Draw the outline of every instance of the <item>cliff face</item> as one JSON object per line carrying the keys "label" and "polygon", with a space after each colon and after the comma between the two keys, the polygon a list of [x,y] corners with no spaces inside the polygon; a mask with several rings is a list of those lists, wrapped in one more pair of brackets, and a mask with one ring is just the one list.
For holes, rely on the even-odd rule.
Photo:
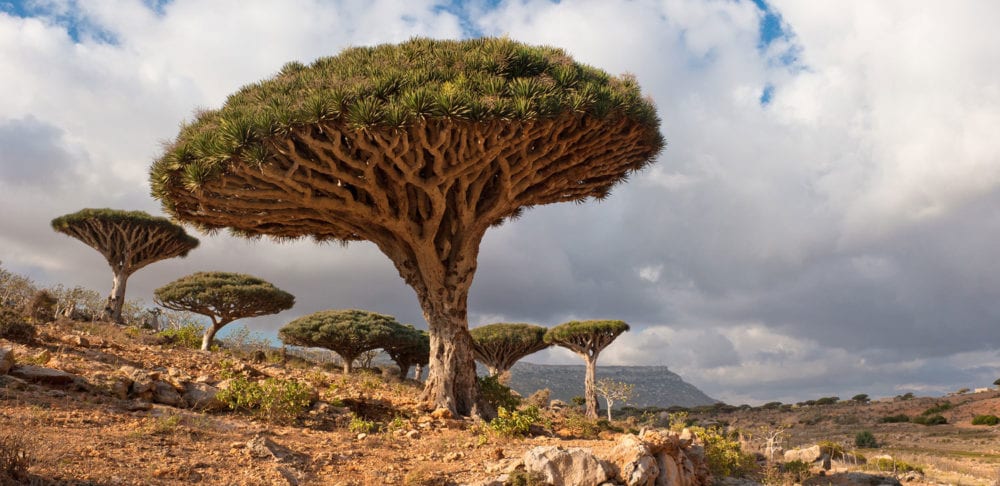
{"label": "cliff face", "polygon": [[[687,382],[664,366],[597,366],[597,379],[608,378],[634,384],[636,397],[626,405],[637,407],[651,406],[668,407],[673,405],[688,407],[711,404],[718,402]],[[583,395],[585,366],[581,365],[541,365],[523,362],[518,362],[511,370],[511,388],[526,397],[539,389],[550,388],[552,399],[559,399],[567,402],[574,397]],[[616,403],[616,408],[622,406]]]}

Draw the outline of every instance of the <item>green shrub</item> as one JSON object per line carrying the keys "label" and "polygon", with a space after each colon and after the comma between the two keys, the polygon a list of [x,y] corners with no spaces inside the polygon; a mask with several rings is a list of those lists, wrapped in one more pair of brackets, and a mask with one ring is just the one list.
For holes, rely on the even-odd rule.
{"label": "green shrub", "polygon": [[774,402],[769,402],[762,405],[761,408],[767,410],[778,409],[782,406],[782,402],[778,401],[772,401]]}
{"label": "green shrub", "polygon": [[725,433],[717,427],[706,428],[694,426],[689,429],[700,438],[704,445],[706,462],[712,474],[717,477],[748,477],[754,475],[758,468],[754,455],[743,452],[737,437]]}
{"label": "green shrub", "polygon": [[13,484],[23,484],[19,482],[28,479],[28,468],[33,461],[32,457],[28,449],[28,444],[20,435],[12,434],[0,435],[0,484],[8,484],[8,480]]}
{"label": "green shrub", "polygon": [[900,460],[895,460],[888,458],[879,458],[874,461],[873,465],[880,471],[889,471],[897,473],[917,472],[923,475],[924,471],[923,468]]}
{"label": "green shrub", "polygon": [[496,409],[504,408],[510,410],[516,409],[520,405],[521,399],[513,393],[511,389],[499,382],[498,377],[492,376],[477,377],[480,394],[484,400]]}
{"label": "green shrub", "polygon": [[545,476],[539,472],[532,472],[530,473],[522,469],[517,469],[509,474],[504,486],[543,486],[548,484],[545,479]]}
{"label": "green shrub", "polygon": [[801,460],[793,460],[795,461],[790,461],[783,464],[783,473],[788,476],[791,481],[788,482],[795,484],[799,484],[811,476],[811,464]]}
{"label": "green shrub", "polygon": [[576,436],[583,438],[596,438],[601,431],[600,427],[595,420],[587,417],[578,410],[570,410],[566,413],[564,421],[564,427],[572,432]]}
{"label": "green shrub", "polygon": [[880,422],[885,423],[903,423],[910,422],[910,417],[905,414],[899,414],[895,415],[885,416],[880,419]]}
{"label": "green shrub", "polygon": [[818,445],[820,446],[821,453],[827,455],[832,459],[838,460],[844,458],[845,451],[843,446],[837,443],[827,440],[825,441],[820,441]]}
{"label": "green shrub", "polygon": [[0,337],[15,342],[26,342],[30,341],[35,337],[36,331],[35,326],[29,323],[17,312],[11,309],[0,309]]}
{"label": "green shrub", "polygon": [[364,419],[357,416],[353,416],[348,426],[349,431],[356,433],[363,433],[370,434],[374,432],[378,429],[378,425],[373,421]]}
{"label": "green shrub", "polygon": [[204,328],[197,324],[190,323],[163,330],[157,334],[169,343],[182,347],[192,349],[200,349],[204,332]]}
{"label": "green shrub", "polygon": [[974,417],[972,421],[972,425],[986,425],[991,426],[1000,424],[1000,417],[991,414],[989,415],[978,415]]}
{"label": "green shrub", "polygon": [[509,410],[502,406],[497,409],[498,416],[489,422],[490,429],[500,435],[510,437],[524,436],[528,435],[531,426],[540,420],[539,409],[533,406],[529,406],[523,410]]}
{"label": "green shrub", "polygon": [[878,443],[872,432],[866,430],[859,432],[855,435],[855,446],[859,448],[869,448],[873,449],[879,447]]}
{"label": "green shrub", "polygon": [[816,400],[814,404],[817,405],[830,405],[835,404],[839,401],[839,397],[834,396],[832,397],[823,397]]}
{"label": "green shrub", "polygon": [[250,381],[243,377],[239,377],[232,380],[227,388],[219,393],[217,398],[234,410],[244,410],[249,411],[260,417],[272,422],[289,422],[304,413],[312,403],[313,393],[312,389],[307,385],[294,380],[285,380],[270,378],[258,382]]}
{"label": "green shrub", "polygon": [[923,416],[916,417],[911,420],[914,424],[915,423],[928,426],[947,424],[946,418],[940,415],[921,415]]}
{"label": "green shrub", "polygon": [[866,394],[858,394],[854,396],[853,396],[851,400],[858,403],[866,403],[870,402],[870,397]]}
{"label": "green shrub", "polygon": [[944,402],[936,404],[936,405],[925,410],[920,415],[926,416],[935,415],[953,408],[953,404],[949,402]]}

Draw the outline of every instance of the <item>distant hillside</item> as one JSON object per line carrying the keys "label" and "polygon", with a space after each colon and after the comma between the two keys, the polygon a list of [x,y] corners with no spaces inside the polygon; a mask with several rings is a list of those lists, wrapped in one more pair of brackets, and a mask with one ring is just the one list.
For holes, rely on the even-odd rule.
{"label": "distant hillside", "polygon": [[[687,407],[710,404],[718,402],[687,382],[664,366],[599,366],[597,370],[597,378],[608,378],[634,384],[636,397],[627,404],[639,407],[648,406],[668,407],[675,405]],[[552,399],[558,399],[569,402],[574,396],[583,396],[585,369],[584,365],[541,365],[522,362],[518,362],[511,371],[511,387],[526,397],[541,388],[550,388]]]}

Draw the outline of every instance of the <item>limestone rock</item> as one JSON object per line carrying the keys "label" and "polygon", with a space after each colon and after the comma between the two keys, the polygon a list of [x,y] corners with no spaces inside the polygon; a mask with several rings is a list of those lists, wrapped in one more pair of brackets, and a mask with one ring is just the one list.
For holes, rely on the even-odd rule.
{"label": "limestone rock", "polygon": [[0,375],[0,388],[6,388],[12,390],[23,390],[27,388],[28,384],[24,380],[8,375]]}
{"label": "limestone rock", "polygon": [[527,473],[539,473],[548,483],[560,485],[597,486],[609,479],[610,474],[606,465],[587,450],[582,448],[573,448],[565,449],[555,446],[540,446],[527,451],[524,456],[524,463]]}
{"label": "limestone rock", "polygon": [[14,365],[14,354],[12,349],[4,348],[0,348],[0,375],[4,375],[8,373]]}
{"label": "limestone rock", "polygon": [[810,463],[817,461],[823,456],[819,445],[815,445],[800,450],[799,448],[785,451],[784,456],[784,462],[799,461]]}
{"label": "limestone rock", "polygon": [[632,434],[626,434],[621,437],[610,453],[609,461],[617,477],[628,486],[653,486],[656,479],[659,475],[659,468],[648,446],[638,437]]}
{"label": "limestone rock", "polygon": [[60,338],[60,341],[67,344],[78,347],[89,347],[90,343],[87,339],[83,337],[78,335],[71,334],[69,335],[65,335]]}
{"label": "limestone rock", "polygon": [[803,481],[803,486],[818,486],[822,485],[853,486],[901,486],[901,483],[896,479],[891,477],[857,472],[847,472],[813,477]]}
{"label": "limestone rock", "polygon": [[216,411],[226,409],[227,405],[218,399],[217,396],[220,390],[208,384],[193,382],[184,383],[185,391],[183,398],[191,407],[197,410],[210,411]]}
{"label": "limestone rock", "polygon": [[23,365],[12,369],[10,372],[11,375],[29,382],[53,385],[67,385],[75,382],[78,377],[70,373],[50,368],[30,365]]}
{"label": "limestone rock", "polygon": [[187,404],[179,392],[169,383],[162,381],[153,381],[152,400],[153,402],[175,407],[186,407]]}

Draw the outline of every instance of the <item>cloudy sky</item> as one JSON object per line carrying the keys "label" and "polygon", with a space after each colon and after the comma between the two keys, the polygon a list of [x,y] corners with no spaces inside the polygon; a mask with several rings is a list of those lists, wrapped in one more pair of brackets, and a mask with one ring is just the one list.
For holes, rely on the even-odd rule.
{"label": "cloudy sky", "polygon": [[[88,206],[161,212],[149,194],[147,171],[161,146],[198,107],[217,107],[241,85],[271,76],[288,60],[307,62],[351,46],[403,41],[414,36],[454,38],[496,35],[564,48],[577,59],[615,73],[633,72],[658,105],[668,146],[657,163],[601,203],[541,207],[486,235],[470,300],[470,324],[522,320],[551,326],[572,318],[620,318],[633,327],[600,357],[603,364],[666,365],[712,396],[734,404],[802,400],[824,396],[934,394],[991,384],[1000,374],[1000,143],[1000,43],[995,32],[1000,2],[865,1],[537,0],[450,2],[429,0],[321,1],[176,0],[0,1],[0,260],[5,268],[28,275],[41,284],[83,285],[106,292],[111,275],[99,253],[50,229],[50,219]],[[246,321],[251,329],[270,334],[291,318],[327,308],[366,308],[424,325],[415,296],[374,246],[257,243],[203,234],[201,246],[188,257],[155,263],[129,279],[129,296],[151,301],[151,289],[194,271],[214,269],[256,274],[297,295],[297,307],[276,317]],[[552,349],[529,358],[538,363],[579,363],[571,353]]]}

